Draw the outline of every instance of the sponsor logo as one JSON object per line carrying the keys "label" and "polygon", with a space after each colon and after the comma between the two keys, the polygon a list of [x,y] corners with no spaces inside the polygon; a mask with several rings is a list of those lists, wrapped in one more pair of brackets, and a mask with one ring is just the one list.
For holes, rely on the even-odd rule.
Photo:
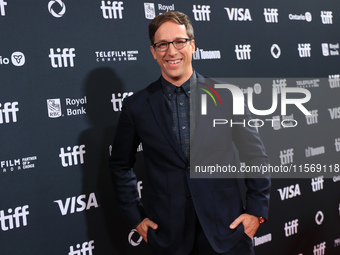
{"label": "sponsor logo", "polygon": [[[337,182],[340,181],[340,175],[338,176],[334,176],[333,178],[333,182]],[[339,216],[340,214],[340,203],[339,205]]]}
{"label": "sponsor logo", "polygon": [[19,67],[24,65],[25,63],[25,55],[21,52],[17,51],[12,53],[10,58],[0,56],[0,65],[9,65],[7,64],[11,63],[15,66]]}
{"label": "sponsor logo", "polygon": [[102,10],[102,14],[104,19],[123,19],[123,9],[124,11],[123,2],[121,1],[101,1],[101,5],[100,9]]}
{"label": "sponsor logo", "polygon": [[[336,239],[334,241],[334,247],[336,247],[340,246],[340,238]],[[339,207],[339,212],[340,210],[340,205]]]}
{"label": "sponsor logo", "polygon": [[297,126],[298,123],[297,122],[294,118],[294,115],[293,114],[289,115],[282,116],[282,120],[281,121],[281,116],[272,116],[271,122],[272,120],[272,126],[273,130],[279,130],[283,127],[284,128],[289,128]]}
{"label": "sponsor logo", "polygon": [[[145,18],[148,19],[152,19],[156,17],[156,8],[154,3],[144,3]],[[158,14],[162,14],[165,10],[165,12],[171,11],[175,11],[175,7],[174,4],[170,5],[165,5],[159,4],[157,5],[156,5],[158,9]]]}
{"label": "sponsor logo", "polygon": [[210,21],[210,15],[211,11],[210,10],[210,6],[208,5],[193,5],[193,9],[192,11],[194,14],[194,19],[197,21]]}
{"label": "sponsor logo", "polygon": [[251,14],[250,15],[250,10],[247,8],[233,8],[225,7],[224,9],[226,10],[228,17],[230,21],[252,21]]}
{"label": "sponsor logo", "polygon": [[1,16],[5,16],[5,6],[7,6],[7,2],[3,1],[5,0],[0,0],[0,14]]}
{"label": "sponsor logo", "polygon": [[323,57],[324,56],[339,56],[339,43],[335,44],[327,43],[323,43],[321,44],[322,50]]}
{"label": "sponsor logo", "polygon": [[326,243],[327,242],[322,242],[322,243],[315,245],[314,244],[313,255],[325,255]]}
{"label": "sponsor logo", "polygon": [[315,192],[322,190],[323,190],[324,187],[323,186],[324,181],[323,176],[319,176],[319,177],[312,178],[311,181],[312,191]]}
{"label": "sponsor logo", "polygon": [[294,150],[292,147],[291,149],[287,149],[282,151],[280,151],[280,155],[279,156],[281,163],[281,165],[289,164],[293,163]]}
{"label": "sponsor logo", "polygon": [[74,247],[77,247],[75,248],[72,246],[70,246],[70,249],[68,255],[91,255],[93,254],[92,250],[93,251],[95,247],[94,246],[94,240],[92,240],[88,242],[84,242],[82,245],[78,244]]}
{"label": "sponsor logo", "polygon": [[287,87],[287,80],[285,79],[275,79],[277,80],[273,80],[273,82],[272,87],[276,89],[278,94],[281,94],[281,91],[282,89]]}
{"label": "sponsor logo", "polygon": [[335,141],[334,145],[335,143],[335,148],[336,152],[340,152],[340,138],[336,138]]}
{"label": "sponsor logo", "polygon": [[278,23],[278,18],[279,14],[278,13],[278,9],[272,8],[264,8],[264,13],[263,13],[265,18],[265,22],[268,23]]}
{"label": "sponsor logo", "polygon": [[280,48],[277,44],[273,44],[271,47],[271,55],[276,59],[278,59],[281,55],[281,50]]}
{"label": "sponsor logo", "polygon": [[259,237],[253,237],[253,242],[254,246],[258,246],[268,242],[272,241],[272,234],[270,233],[267,234]]}
{"label": "sponsor logo", "polygon": [[322,211],[318,211],[315,216],[315,221],[317,225],[321,225],[322,224],[324,219],[324,215]]}
{"label": "sponsor logo", "polygon": [[292,185],[282,188],[284,189],[278,189],[278,191],[280,195],[281,200],[284,200],[296,197],[301,195],[301,193],[300,189],[299,184],[294,184],[296,185]]}
{"label": "sponsor logo", "polygon": [[321,17],[322,24],[333,24],[333,15],[332,11],[321,11],[320,17]]}
{"label": "sponsor logo", "polygon": [[153,19],[157,16],[156,15],[155,7],[154,3],[144,3],[145,18],[148,19],[152,20]]}
{"label": "sponsor logo", "polygon": [[136,246],[137,246],[142,242],[143,238],[143,237],[139,235],[136,229],[132,229],[129,234],[128,236],[128,240],[131,245],[135,247]]}
{"label": "sponsor logo", "polygon": [[29,214],[29,210],[28,212],[29,205],[24,205],[26,206],[20,206],[15,208],[14,210],[10,208],[7,211],[7,216],[5,210],[0,210],[0,222],[1,230],[3,231],[7,231],[16,228],[20,228],[22,223],[22,226],[27,226],[27,217]]}
{"label": "sponsor logo", "polygon": [[50,52],[49,57],[51,60],[51,66],[54,68],[69,67],[67,66],[74,67],[74,59],[76,55],[75,54],[75,48],[65,48],[61,50],[62,49],[58,48],[56,50],[57,53],[55,53],[53,48],[50,48]]}
{"label": "sponsor logo", "polygon": [[235,45],[235,51],[237,60],[250,60],[251,58],[251,45],[247,44],[249,45]]}
{"label": "sponsor logo", "polygon": [[113,106],[113,110],[116,112],[121,111],[122,105],[123,100],[127,97],[132,95],[134,93],[132,92],[125,92],[123,93],[118,93],[116,94],[114,93],[113,92],[111,101]]}
{"label": "sponsor logo", "polygon": [[193,55],[193,59],[196,60],[217,59],[221,59],[221,52],[218,50],[210,51],[206,51],[202,49],[196,48],[196,49]]}
{"label": "sponsor logo", "polygon": [[300,21],[304,21],[311,22],[312,20],[312,16],[310,12],[306,12],[305,14],[298,14],[300,15],[294,14],[289,14],[289,16],[288,16],[290,20]]}
{"label": "sponsor logo", "polygon": [[[307,125],[317,124],[318,122],[318,110],[313,110],[309,111],[310,113],[310,114],[308,117],[306,114],[305,118],[306,116],[306,121]],[[307,153],[306,154],[307,156]]]}
{"label": "sponsor logo", "polygon": [[129,50],[127,51],[97,51],[95,52],[96,58],[96,62],[113,62],[120,61],[118,62],[125,61],[136,61],[137,59],[138,51],[136,50]]}
{"label": "sponsor logo", "polygon": [[298,47],[299,57],[303,58],[310,57],[311,57],[311,44],[309,43],[301,43],[297,45],[299,46]]}
{"label": "sponsor logo", "polygon": [[289,221],[288,223],[285,223],[284,232],[285,230],[285,236],[288,237],[292,235],[297,234],[298,230],[298,219],[294,219],[296,220]]}
{"label": "sponsor logo", "polygon": [[12,172],[16,170],[23,170],[35,168],[35,163],[33,162],[37,160],[37,156],[29,156],[31,157],[26,157],[15,159],[5,160],[1,160],[0,163],[0,170],[4,173],[8,172]]}
{"label": "sponsor logo", "polygon": [[328,108],[328,110],[330,114],[331,119],[333,120],[340,119],[340,107],[336,107],[332,108]]}
{"label": "sponsor logo", "polygon": [[297,87],[302,88],[310,88],[319,87],[320,79],[313,79],[309,80],[302,80],[296,81]]}
{"label": "sponsor logo", "polygon": [[[83,98],[74,99],[72,98],[66,98],[65,101],[65,107],[69,107],[67,108],[66,109],[66,115],[69,116],[85,115],[86,113],[86,109],[85,105],[87,104],[87,99],[85,95]],[[47,106],[48,114],[49,118],[56,118],[63,117],[65,116],[62,111],[61,99],[60,98],[56,98],[54,99],[47,99]]]}
{"label": "sponsor logo", "polygon": [[309,147],[305,149],[305,155],[307,158],[310,157],[316,156],[318,155],[325,154],[325,147],[323,146],[319,146],[321,147],[312,148],[314,147]]}
{"label": "sponsor logo", "polygon": [[17,122],[17,113],[19,110],[18,106],[18,102],[7,102],[3,104],[0,103],[0,124],[13,122],[13,123]]}
{"label": "sponsor logo", "polygon": [[335,74],[333,75],[329,75],[328,81],[329,81],[330,88],[340,88],[340,74]]}
{"label": "sponsor logo", "polygon": [[95,194],[96,193],[90,193],[89,195],[83,194],[77,197],[76,196],[67,198],[65,201],[61,200],[56,200],[52,202],[59,204],[58,205],[62,216],[63,215],[64,216],[68,214],[72,214],[78,212],[82,212],[88,210],[90,210],[92,207],[97,208],[99,207]]}
{"label": "sponsor logo", "polygon": [[[72,147],[70,146],[69,145],[66,149],[67,152],[66,153],[64,148],[60,148],[60,152],[59,156],[61,160],[61,163],[63,167],[67,167],[80,164],[84,164],[84,154],[86,153],[85,149],[85,145],[76,145]],[[79,158],[79,163],[78,161]]]}
{"label": "sponsor logo", "polygon": [[[52,15],[53,16],[57,18],[61,18],[65,13],[66,11],[66,7],[64,3],[62,2],[64,1],[58,0],[53,0],[48,3],[48,9],[49,11]],[[52,7],[56,5],[55,4],[56,2],[59,6],[56,8],[60,11],[59,12],[55,12],[54,8]]]}

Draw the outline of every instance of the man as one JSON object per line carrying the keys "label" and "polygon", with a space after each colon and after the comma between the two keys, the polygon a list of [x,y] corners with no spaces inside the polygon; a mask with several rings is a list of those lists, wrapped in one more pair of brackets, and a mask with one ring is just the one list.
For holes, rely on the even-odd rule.
{"label": "man", "polygon": [[[186,14],[178,12],[168,12],[156,17],[149,25],[149,34],[151,42],[151,51],[161,70],[161,77],[144,89],[125,99],[115,136],[110,164],[115,190],[119,205],[132,228],[133,226],[149,245],[153,253],[159,255],[217,254],[242,255],[254,254],[251,240],[258,228],[260,223],[266,219],[268,215],[270,180],[266,178],[246,180],[247,190],[247,205],[243,207],[237,179],[190,179],[190,113],[189,108],[190,88],[196,86],[195,79],[204,77],[194,71],[192,65],[192,55],[195,50],[194,32],[190,21]],[[240,158],[248,164],[267,164],[267,157],[257,133],[254,129],[238,125],[226,135],[226,158],[231,159],[229,163],[234,165],[233,139],[240,152]],[[135,160],[135,153],[140,142],[142,142],[146,172],[150,186],[148,213],[146,213],[138,195],[135,175],[132,170]],[[232,109],[232,101],[227,103]]]}

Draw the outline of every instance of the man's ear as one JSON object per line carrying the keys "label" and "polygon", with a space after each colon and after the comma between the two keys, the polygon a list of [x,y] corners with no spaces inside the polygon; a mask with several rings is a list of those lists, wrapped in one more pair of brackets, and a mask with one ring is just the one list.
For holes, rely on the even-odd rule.
{"label": "man's ear", "polygon": [[150,46],[150,49],[153,56],[155,60],[157,60],[156,51],[153,46]]}
{"label": "man's ear", "polygon": [[191,44],[190,45],[192,48],[192,54],[194,54],[195,50],[195,40],[191,40]]}

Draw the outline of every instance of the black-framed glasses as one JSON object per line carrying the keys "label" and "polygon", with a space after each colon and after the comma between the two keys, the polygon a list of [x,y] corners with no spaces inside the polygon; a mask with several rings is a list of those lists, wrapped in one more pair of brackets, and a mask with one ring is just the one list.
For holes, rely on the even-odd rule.
{"label": "black-framed glasses", "polygon": [[172,42],[173,46],[177,49],[181,49],[184,48],[187,44],[187,42],[193,40],[190,38],[180,38],[171,42],[167,42],[165,41],[159,42],[152,45],[157,51],[162,52],[167,51],[169,47],[169,46]]}

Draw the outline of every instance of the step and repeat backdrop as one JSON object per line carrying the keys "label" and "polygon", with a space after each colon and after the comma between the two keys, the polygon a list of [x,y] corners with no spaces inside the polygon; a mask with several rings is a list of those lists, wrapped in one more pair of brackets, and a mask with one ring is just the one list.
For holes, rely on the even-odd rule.
{"label": "step and repeat backdrop", "polygon": [[[282,87],[306,88],[312,96],[304,106],[311,114],[306,116],[297,106],[288,105],[285,115],[279,109],[268,116],[255,116],[251,125],[257,125],[273,166],[317,173],[313,178],[296,178],[293,174],[272,180],[270,215],[268,222],[261,225],[252,242],[258,255],[323,255],[340,254],[340,60],[339,52],[340,34],[340,2],[336,0],[267,1],[205,0],[146,2],[142,1],[56,0],[34,1],[0,0],[0,232],[0,253],[5,255],[36,254],[78,255],[107,254],[127,255],[134,254],[149,254],[148,247],[135,230],[129,229],[117,207],[108,169],[110,149],[123,100],[159,77],[160,71],[150,52],[147,25],[156,15],[168,11],[182,11],[190,17],[195,29],[196,51],[193,56],[193,67],[201,74],[219,78],[249,78],[238,84],[246,97],[248,87],[252,87],[255,109],[270,109],[272,101],[272,88],[277,89],[279,98]],[[135,170],[138,178],[138,190],[143,202],[147,204],[148,183],[143,171],[143,145],[138,148]]]}

